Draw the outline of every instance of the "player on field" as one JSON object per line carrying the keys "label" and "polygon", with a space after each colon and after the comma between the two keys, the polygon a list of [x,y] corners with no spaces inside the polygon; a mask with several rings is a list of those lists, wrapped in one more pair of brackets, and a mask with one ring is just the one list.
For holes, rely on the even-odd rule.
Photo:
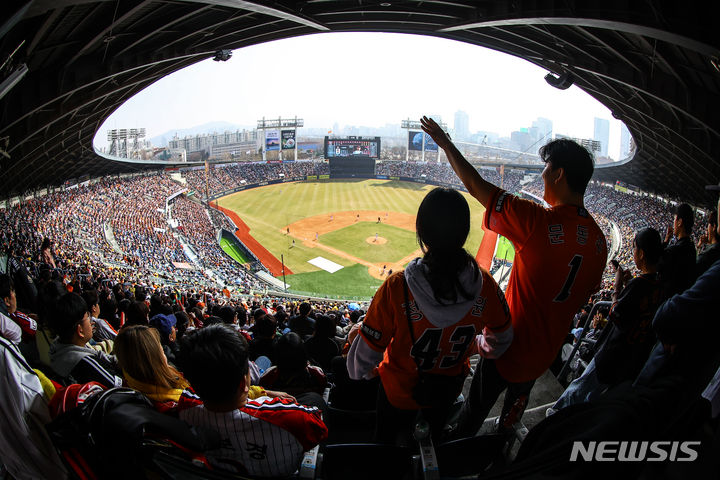
{"label": "player on field", "polygon": [[[469,369],[468,357],[477,351],[484,356],[495,358],[503,353],[512,340],[512,328],[504,295],[488,272],[479,268],[474,259],[463,248],[470,226],[469,206],[463,196],[456,190],[436,188],[427,195],[419,207],[416,222],[417,236],[425,257],[412,260],[405,271],[390,274],[376,294],[363,321],[359,337],[353,341],[347,360],[349,376],[357,380],[380,376],[381,384],[377,402],[377,441],[394,443],[398,434],[406,438],[411,431],[418,409],[422,408],[434,436],[441,433],[450,407],[459,394]],[[431,373],[435,380],[423,398],[415,389],[422,378],[428,378]]]}
{"label": "player on field", "polygon": [[516,253],[506,293],[512,317],[514,340],[507,352],[496,360],[482,359],[462,411],[456,436],[468,436],[476,433],[500,394],[507,388],[500,423],[502,427],[509,427],[521,417],[534,382],[553,362],[567,334],[573,316],[600,286],[602,273],[606,265],[607,249],[604,234],[584,207],[584,194],[595,167],[591,153],[574,141],[565,139],[551,141],[540,149],[539,155],[546,165],[542,173],[545,200],[549,208],[515,196],[486,181],[458,150],[444,131],[432,119],[422,117],[422,127],[445,152],[451,165],[468,190],[485,208],[484,224],[486,228],[506,237],[513,243]]}

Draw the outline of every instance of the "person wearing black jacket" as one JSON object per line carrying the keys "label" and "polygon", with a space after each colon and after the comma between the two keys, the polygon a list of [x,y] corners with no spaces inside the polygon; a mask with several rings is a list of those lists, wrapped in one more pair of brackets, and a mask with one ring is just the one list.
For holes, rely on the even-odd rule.
{"label": "person wearing black jacket", "polygon": [[299,307],[299,315],[291,317],[289,321],[289,327],[291,330],[299,335],[304,339],[310,336],[314,333],[314,328],[315,320],[309,317],[312,308],[310,304],[306,302],[302,302]]}
{"label": "person wearing black jacket", "polygon": [[50,319],[50,327],[58,336],[58,340],[50,347],[50,359],[52,369],[61,376],[75,383],[84,383],[96,381],[109,388],[122,385],[121,373],[115,357],[96,350],[86,345],[93,338],[93,330],[87,305],[81,296],[74,293],[67,293],[58,300],[54,313]]}
{"label": "person wearing black jacket", "polygon": [[[675,207],[673,225],[668,227],[663,245],[664,251],[659,269],[665,298],[681,293],[694,284],[695,280],[696,258],[696,250],[691,236],[694,222],[694,213],[690,205],[684,203]],[[674,235],[675,239],[671,240]]]}
{"label": "person wearing black jacket", "polygon": [[710,268],[716,261],[720,259],[720,235],[717,230],[718,222],[718,218],[717,211],[712,211],[708,217],[708,222],[706,234],[701,236],[697,246],[698,250],[696,269],[696,274],[698,277]]}

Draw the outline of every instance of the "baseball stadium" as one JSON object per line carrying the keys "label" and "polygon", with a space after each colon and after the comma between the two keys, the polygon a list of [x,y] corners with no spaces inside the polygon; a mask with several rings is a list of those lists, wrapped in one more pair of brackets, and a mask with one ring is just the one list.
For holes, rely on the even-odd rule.
{"label": "baseball stadium", "polygon": [[[0,478],[318,479],[629,478],[716,478],[720,473],[720,353],[715,345],[720,271],[720,159],[720,44],[714,23],[700,3],[623,2],[605,5],[525,1],[333,2],[29,0],[4,5],[0,21],[0,297],[0,393]],[[595,140],[556,135],[540,121],[502,141],[484,133],[463,137],[458,117],[452,130],[437,115],[401,121],[393,138],[371,132],[312,134],[299,116],[260,119],[253,129],[175,136],[162,148],[147,142],[144,128],[104,128],[111,115],[160,80],[204,60],[227,62],[236,51],[281,40],[341,32],[413,34],[496,50],[542,68],[550,91],[579,88],[623,124],[622,159],[609,159],[601,119],[595,118]],[[97,148],[97,136],[107,136],[109,148]]]}

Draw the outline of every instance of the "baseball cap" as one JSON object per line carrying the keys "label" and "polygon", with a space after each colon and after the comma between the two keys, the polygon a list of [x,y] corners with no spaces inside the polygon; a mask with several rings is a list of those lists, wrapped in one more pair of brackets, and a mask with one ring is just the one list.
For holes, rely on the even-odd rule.
{"label": "baseball cap", "polygon": [[150,326],[157,329],[160,333],[162,339],[167,340],[169,336],[172,332],[172,327],[176,326],[176,318],[174,314],[167,315],[163,314],[159,314],[152,317],[149,321]]}

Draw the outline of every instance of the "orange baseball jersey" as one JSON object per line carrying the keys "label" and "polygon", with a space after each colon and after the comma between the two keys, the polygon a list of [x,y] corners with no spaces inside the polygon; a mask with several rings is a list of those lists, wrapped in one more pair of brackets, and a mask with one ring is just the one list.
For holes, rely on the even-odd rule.
{"label": "orange baseball jersey", "polygon": [[602,274],[606,265],[607,251],[605,236],[589,213],[582,207],[567,205],[548,208],[497,189],[485,214],[485,227],[508,238],[513,244],[516,252],[506,294],[512,317],[514,336],[512,344],[496,363],[498,370],[505,379],[511,382],[523,382],[536,379],[551,365],[561,347],[574,315],[600,287]]}
{"label": "orange baseball jersey", "polygon": [[481,268],[482,286],[471,308],[457,323],[444,328],[437,328],[419,308],[409,288],[408,293],[413,331],[416,341],[414,346],[408,329],[403,286],[405,272],[398,272],[390,276],[378,290],[369,308],[359,332],[373,351],[384,352],[382,360],[377,368],[389,401],[394,407],[402,409],[416,409],[420,406],[412,399],[411,392],[418,379],[417,366],[429,373],[454,376],[469,373],[469,354],[475,351],[476,336],[486,328],[497,334],[508,330],[511,326],[509,309],[502,291],[489,273]]}

